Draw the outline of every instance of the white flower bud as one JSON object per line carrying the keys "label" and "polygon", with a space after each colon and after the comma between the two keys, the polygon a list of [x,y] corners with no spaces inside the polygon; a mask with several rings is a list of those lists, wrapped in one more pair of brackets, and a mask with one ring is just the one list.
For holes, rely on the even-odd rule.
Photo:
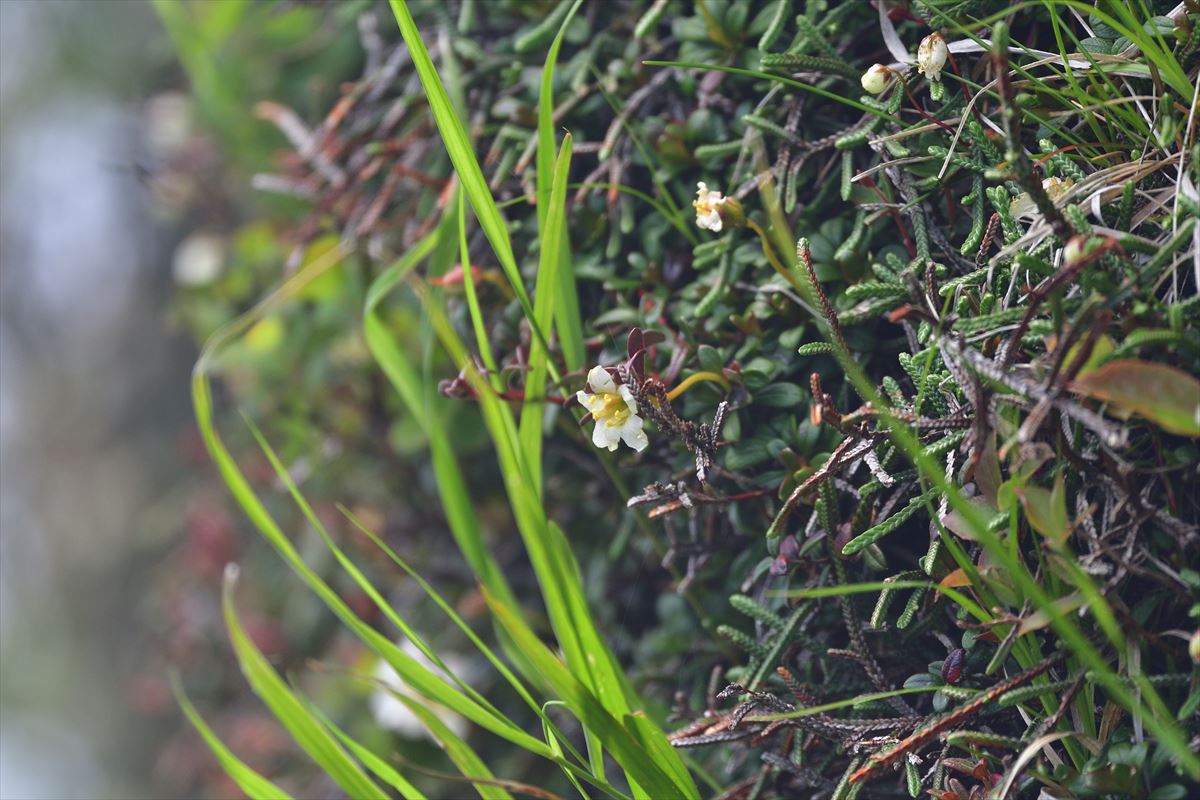
{"label": "white flower bud", "polygon": [[871,94],[880,94],[886,88],[890,75],[891,70],[884,65],[877,63],[870,67],[861,77],[861,83],[863,90]]}
{"label": "white flower bud", "polygon": [[934,32],[925,37],[920,43],[917,54],[917,63],[918,71],[931,81],[939,81],[941,72],[948,58],[948,49],[943,39],[938,33]]}

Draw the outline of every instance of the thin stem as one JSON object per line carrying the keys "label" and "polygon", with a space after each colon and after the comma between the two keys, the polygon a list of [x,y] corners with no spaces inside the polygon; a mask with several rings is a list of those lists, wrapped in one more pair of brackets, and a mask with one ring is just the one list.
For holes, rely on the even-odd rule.
{"label": "thin stem", "polygon": [[709,371],[701,371],[693,374],[682,381],[675,387],[667,393],[667,400],[674,400],[694,384],[704,381],[716,383],[720,385],[728,392],[732,387],[729,381],[722,375],[718,373]]}
{"label": "thin stem", "polygon": [[801,284],[792,271],[786,268],[775,253],[764,230],[754,220],[747,218],[745,222],[746,226],[756,233],[760,239],[763,251],[774,270],[783,277],[803,296],[804,290]]}

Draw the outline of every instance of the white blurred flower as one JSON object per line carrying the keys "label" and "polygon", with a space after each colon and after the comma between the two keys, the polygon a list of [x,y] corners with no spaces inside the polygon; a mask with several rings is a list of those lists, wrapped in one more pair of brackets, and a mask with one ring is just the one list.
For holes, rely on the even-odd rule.
{"label": "white blurred flower", "polygon": [[145,121],[143,131],[149,149],[159,158],[168,159],[178,156],[184,149],[192,135],[194,129],[191,100],[185,93],[174,91],[160,92],[148,100],[144,109]]}
{"label": "white blurred flower", "polygon": [[173,255],[173,275],[178,284],[189,287],[197,287],[207,285],[217,278],[224,264],[226,247],[223,238],[213,234],[201,233],[193,233],[178,245]]}
{"label": "white blurred flower", "polygon": [[[371,713],[380,726],[409,738],[418,738],[429,735],[425,725],[401,700],[397,699],[396,694],[416,699],[429,709],[458,736],[465,736],[468,731],[468,723],[465,718],[445,707],[423,698],[403,682],[395,670],[385,660],[379,659],[373,677],[386,688],[378,688],[370,696],[368,702]],[[469,680],[473,670],[469,662],[452,653],[439,653],[440,658],[453,673],[464,680]],[[428,659],[409,639],[398,643],[400,649],[427,668],[444,677],[445,673]]]}
{"label": "white blurred flower", "polygon": [[863,90],[871,94],[880,94],[886,87],[890,76],[891,70],[883,64],[876,63],[869,68],[862,76],[860,80]]}
{"label": "white blurred flower", "polygon": [[940,81],[941,71],[948,59],[948,49],[943,39],[938,33],[934,32],[926,36],[920,43],[917,54],[917,63],[918,71],[931,81]]}
{"label": "white blurred flower", "polygon": [[725,222],[735,226],[741,225],[743,218],[741,206],[735,198],[725,197],[718,191],[708,189],[706,183],[698,182],[697,198],[693,203],[696,213],[696,222],[698,227],[715,232],[720,232],[723,228]]}
{"label": "white blurred flower", "polygon": [[[1042,180],[1042,187],[1051,201],[1056,202],[1066,194],[1075,184],[1071,178],[1064,178],[1053,176]],[[1010,202],[1010,214],[1016,218],[1028,217],[1036,213],[1036,206],[1028,192],[1022,192]]]}
{"label": "white blurred flower", "polygon": [[648,439],[643,429],[643,419],[637,415],[637,404],[628,386],[623,384],[619,386],[602,366],[596,366],[588,373],[588,387],[591,392],[577,391],[577,400],[590,411],[595,423],[592,440],[597,447],[615,451],[621,441],[638,452],[648,447]]}

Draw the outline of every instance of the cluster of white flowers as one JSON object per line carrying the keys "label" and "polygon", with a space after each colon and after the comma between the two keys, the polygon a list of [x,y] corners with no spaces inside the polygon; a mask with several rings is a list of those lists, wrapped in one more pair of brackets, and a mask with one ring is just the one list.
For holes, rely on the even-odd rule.
{"label": "cluster of white flowers", "polygon": [[595,446],[615,451],[621,441],[639,453],[648,446],[648,439],[643,429],[644,421],[637,413],[638,409],[636,401],[627,385],[617,385],[610,374],[602,366],[595,366],[588,373],[588,388],[590,392],[578,391],[576,396],[579,402],[590,411],[595,423],[592,440]]}

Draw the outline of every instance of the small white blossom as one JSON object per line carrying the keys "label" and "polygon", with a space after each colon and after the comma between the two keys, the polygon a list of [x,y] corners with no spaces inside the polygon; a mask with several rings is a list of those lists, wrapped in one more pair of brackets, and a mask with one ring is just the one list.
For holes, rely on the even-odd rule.
{"label": "small white blossom", "polygon": [[599,365],[588,372],[588,386],[592,393],[578,391],[576,396],[579,402],[591,412],[595,425],[592,439],[595,446],[615,451],[621,441],[638,452],[648,447],[648,439],[643,429],[644,420],[637,414],[637,404],[628,386],[623,384],[618,386],[606,370]]}
{"label": "small white blossom", "polygon": [[[1042,180],[1042,188],[1052,202],[1056,202],[1066,195],[1068,191],[1074,187],[1074,181],[1070,178],[1061,178],[1056,175]],[[1010,202],[1010,214],[1017,218],[1028,217],[1036,213],[1036,205],[1027,192],[1023,192]]]}
{"label": "small white blossom", "polygon": [[[423,722],[404,702],[397,698],[397,694],[416,700],[429,709],[456,734],[461,737],[467,734],[469,727],[467,720],[454,711],[421,697],[401,679],[399,675],[387,661],[379,659],[373,676],[380,686],[369,697],[368,702],[372,715],[380,726],[409,738],[432,737]],[[475,679],[477,671],[469,661],[453,653],[441,653],[440,657],[450,671],[466,682]],[[449,677],[425,655],[412,641],[406,638],[398,643],[401,650],[423,666],[445,678]]]}
{"label": "small white blossom", "polygon": [[920,43],[917,54],[917,63],[918,71],[931,81],[940,81],[941,71],[948,59],[948,49],[942,37],[936,32],[928,35]]}
{"label": "small white blossom", "polygon": [[692,203],[696,211],[696,220],[698,227],[716,232],[721,232],[723,226],[723,222],[720,210],[729,200],[718,191],[708,189],[706,183],[698,182],[697,199]]}
{"label": "small white blossom", "polygon": [[204,233],[194,233],[180,243],[173,254],[173,275],[177,283],[186,287],[201,287],[209,284],[218,278],[223,268],[226,256],[226,243],[220,236]]}
{"label": "small white blossom", "polygon": [[862,76],[860,80],[863,90],[871,94],[880,94],[886,88],[889,78],[891,70],[883,64],[876,63],[867,70]]}

